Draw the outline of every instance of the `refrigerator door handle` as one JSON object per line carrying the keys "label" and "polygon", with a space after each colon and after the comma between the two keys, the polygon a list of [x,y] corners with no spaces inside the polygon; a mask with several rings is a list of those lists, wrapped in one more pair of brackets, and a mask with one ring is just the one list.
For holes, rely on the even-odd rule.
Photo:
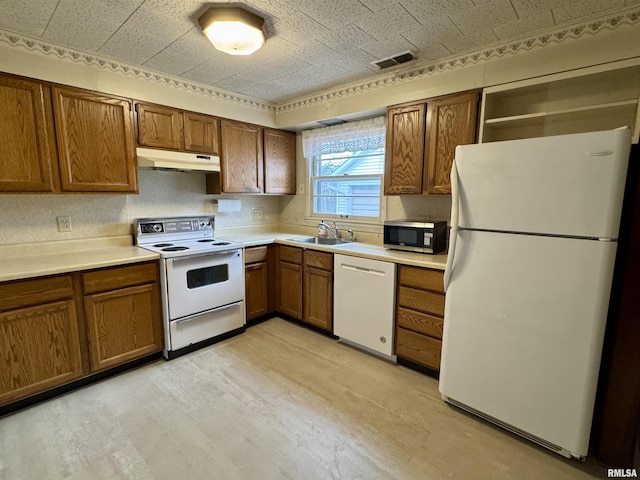
{"label": "refrigerator door handle", "polygon": [[451,194],[452,200],[450,226],[450,232],[448,256],[443,279],[445,293],[447,289],[451,278],[457,236],[459,215],[458,182],[458,173],[455,158],[453,162],[450,176],[451,180]]}

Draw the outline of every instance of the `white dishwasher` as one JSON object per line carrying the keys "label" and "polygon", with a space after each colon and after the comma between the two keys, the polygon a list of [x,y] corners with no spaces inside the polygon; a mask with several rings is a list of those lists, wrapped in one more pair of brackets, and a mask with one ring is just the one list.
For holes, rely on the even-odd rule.
{"label": "white dishwasher", "polygon": [[334,253],[334,333],[343,342],[357,347],[395,362],[396,358],[393,354],[394,313],[395,301],[395,277],[396,267],[395,263],[373,260]]}

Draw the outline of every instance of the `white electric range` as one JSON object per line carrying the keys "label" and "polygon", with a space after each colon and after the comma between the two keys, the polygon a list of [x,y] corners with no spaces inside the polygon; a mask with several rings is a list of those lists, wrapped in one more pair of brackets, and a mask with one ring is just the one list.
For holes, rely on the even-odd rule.
{"label": "white electric range", "polygon": [[214,238],[214,217],[195,216],[191,217],[145,218],[136,220],[134,225],[136,246],[160,253],[163,318],[165,338],[164,357],[171,359],[241,332],[245,329],[244,285],[244,273],[241,244]]}

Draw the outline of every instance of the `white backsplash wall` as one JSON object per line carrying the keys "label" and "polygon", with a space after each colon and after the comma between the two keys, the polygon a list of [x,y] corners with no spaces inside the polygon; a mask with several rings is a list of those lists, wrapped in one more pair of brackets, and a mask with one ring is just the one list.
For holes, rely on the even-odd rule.
{"label": "white backsplash wall", "polygon": [[[68,240],[82,238],[92,238],[125,235],[130,232],[127,213],[127,195],[87,194],[46,194],[36,195],[0,194],[0,244],[9,244],[35,242]],[[72,232],[58,232],[56,216],[71,216]]]}
{"label": "white backsplash wall", "polygon": [[416,219],[427,218],[431,220],[444,220],[448,222],[450,218],[451,204],[451,195],[437,196],[407,195],[409,196],[387,196],[387,205],[386,218],[390,220],[406,218],[407,219]]}
{"label": "white backsplash wall", "polygon": [[[241,212],[215,214],[217,209],[213,204],[212,199],[228,197],[205,195],[205,174],[146,170],[139,170],[139,195],[103,194],[48,194],[36,195],[0,194],[0,244],[8,244],[106,237],[132,234],[132,222],[137,218],[160,216],[205,215],[216,214],[216,230],[236,226],[276,224],[279,214],[278,197],[251,195],[230,197],[241,199]],[[72,232],[58,232],[56,216],[71,216]],[[261,208],[263,212],[263,221],[253,221],[253,208]]]}

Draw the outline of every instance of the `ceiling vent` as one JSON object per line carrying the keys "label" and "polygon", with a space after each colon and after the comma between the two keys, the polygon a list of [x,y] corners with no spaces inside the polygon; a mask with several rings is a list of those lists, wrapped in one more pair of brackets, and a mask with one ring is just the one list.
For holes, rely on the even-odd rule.
{"label": "ceiling vent", "polygon": [[412,52],[408,51],[393,56],[391,57],[372,62],[372,64],[377,66],[381,69],[385,69],[393,66],[409,62],[416,59],[416,56]]}

